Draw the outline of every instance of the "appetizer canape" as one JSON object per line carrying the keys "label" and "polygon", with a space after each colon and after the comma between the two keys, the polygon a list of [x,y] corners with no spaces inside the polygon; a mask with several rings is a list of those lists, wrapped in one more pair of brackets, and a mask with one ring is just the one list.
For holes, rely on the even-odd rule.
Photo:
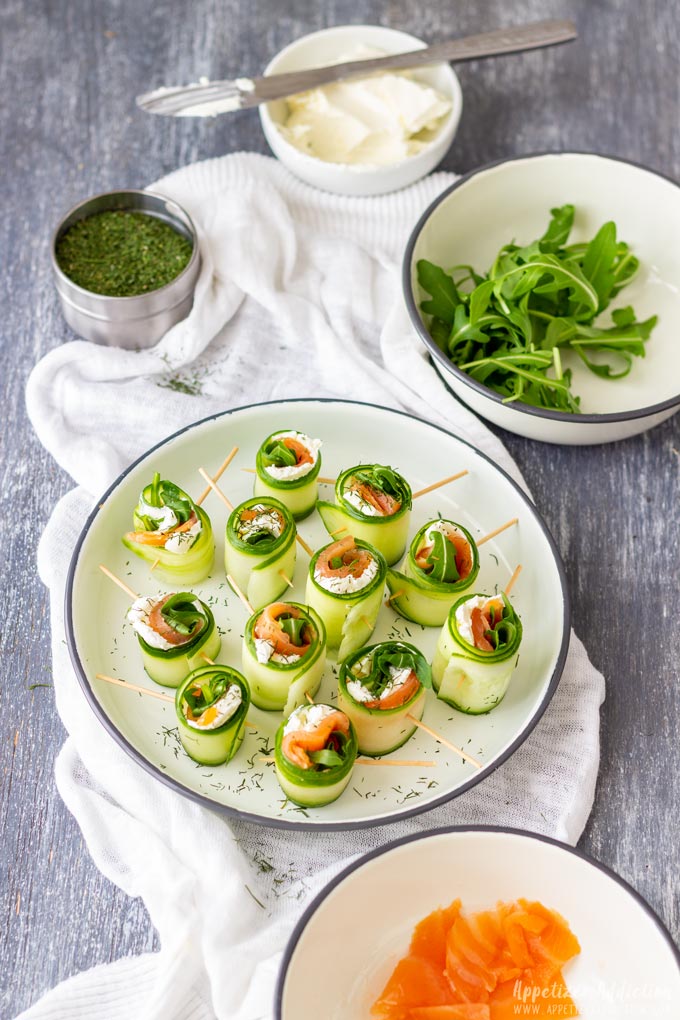
{"label": "appetizer canape", "polygon": [[169,687],[177,687],[191,671],[208,659],[216,659],[221,647],[221,639],[210,608],[190,592],[180,592],[174,594],[138,597],[127,612],[127,619],[135,631],[140,646],[144,668],[149,676],[157,683]]}
{"label": "appetizer canape", "polygon": [[231,667],[218,664],[201,666],[191,672],[177,690],[175,700],[179,736],[184,749],[191,758],[203,765],[218,765],[230,761],[242,743],[250,698],[248,684],[242,675]]}
{"label": "appetizer canape", "polygon": [[321,467],[320,440],[312,438],[303,433],[291,430],[283,430],[272,434],[261,445],[256,456],[256,477],[254,485],[254,496],[275,497],[287,506],[297,521],[310,514],[316,505],[318,490],[317,478]]}
{"label": "appetizer canape", "polygon": [[325,624],[328,650],[337,650],[339,661],[365,643],[373,632],[382,600],[387,569],[383,556],[369,544],[348,536],[319,549],[311,559],[306,590],[306,601],[319,615]]}
{"label": "appetizer canape", "polygon": [[473,585],[479,572],[479,557],[477,547],[471,535],[463,526],[451,520],[439,519],[428,522],[418,531],[411,544],[401,571],[388,570],[387,584],[391,594],[390,604],[401,616],[425,626],[440,626],[444,623],[453,604],[464,590]]}
{"label": "appetizer canape", "polygon": [[337,799],[348,785],[357,753],[357,738],[352,724],[346,715],[329,705],[319,703],[304,705],[296,709],[278,728],[275,740],[275,769],[280,786],[288,799],[303,807],[320,807]]}
{"label": "appetizer canape", "polygon": [[470,714],[484,714],[496,707],[504,697],[517,662],[522,633],[521,621],[506,595],[502,594],[491,596],[480,594],[464,595],[452,607],[439,637],[432,665],[433,686],[439,698],[460,711]]}
{"label": "appetizer canape", "polygon": [[149,563],[157,564],[156,576],[170,583],[194,584],[206,579],[212,567],[214,556],[214,544],[210,520],[203,509],[195,504],[189,495],[172,482],[160,479],[160,474],[156,472],[151,483],[143,488],[133,514],[133,531],[126,533],[122,540],[126,547]]}
{"label": "appetizer canape", "polygon": [[320,684],[326,660],[326,634],[323,622],[313,609],[294,603],[277,602],[257,611],[247,621],[244,634],[242,653],[242,668],[250,687],[253,704],[261,709],[283,711],[287,716],[297,707],[305,703],[305,695],[314,696]]}
{"label": "appetizer canape", "polygon": [[355,726],[359,753],[373,756],[387,754],[403,745],[415,731],[416,724],[407,717],[421,718],[425,707],[426,689],[432,686],[431,669],[423,655],[412,645],[398,641],[388,641],[355,651],[342,664],[339,676],[338,705]]}
{"label": "appetizer canape", "polygon": [[388,565],[395,564],[403,555],[406,545],[412,501],[412,493],[408,482],[390,467],[374,464],[354,466],[343,471],[337,479],[335,489],[335,504],[323,501],[317,502],[318,509],[327,530],[332,535],[345,531],[357,538],[369,542],[383,554]]}
{"label": "appetizer canape", "polygon": [[254,497],[242,503],[232,511],[226,526],[225,555],[226,574],[232,576],[254,608],[258,609],[277,599],[288,586],[287,578],[292,580],[296,559],[296,527],[290,510],[277,499]]}
{"label": "appetizer canape", "polygon": [[460,899],[445,908],[437,909],[419,922],[413,932],[408,954],[399,960],[381,994],[372,1006],[370,1015],[376,1020],[503,1020],[517,1016],[558,1017],[578,1017],[580,1013],[565,984],[561,968],[581,952],[579,942],[563,916],[539,903],[520,899],[513,903],[497,903],[495,907],[475,914],[463,914]]}

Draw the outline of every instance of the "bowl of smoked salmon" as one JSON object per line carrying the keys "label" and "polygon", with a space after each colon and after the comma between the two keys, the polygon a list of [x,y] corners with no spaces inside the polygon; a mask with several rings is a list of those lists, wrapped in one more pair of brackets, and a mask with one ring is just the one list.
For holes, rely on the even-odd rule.
{"label": "bowl of smoked salmon", "polygon": [[331,882],[309,906],[294,931],[284,955],[276,995],[275,1020],[508,1020],[520,1017],[581,1017],[585,1020],[669,1020],[676,1017],[680,998],[680,954],[662,923],[636,891],[616,875],[571,847],[537,834],[492,827],[439,829],[398,840],[354,862]]}

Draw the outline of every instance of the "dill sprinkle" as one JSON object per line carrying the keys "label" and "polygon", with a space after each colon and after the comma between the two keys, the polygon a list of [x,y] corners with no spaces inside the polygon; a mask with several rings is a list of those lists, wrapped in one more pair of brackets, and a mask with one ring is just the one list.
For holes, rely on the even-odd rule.
{"label": "dill sprinkle", "polygon": [[60,268],[74,283],[90,292],[106,296],[129,297],[147,293],[167,285],[182,272],[190,260],[193,248],[192,242],[162,220],[145,213],[122,210],[107,210],[87,217],[74,223],[58,240],[56,246],[56,259]]}

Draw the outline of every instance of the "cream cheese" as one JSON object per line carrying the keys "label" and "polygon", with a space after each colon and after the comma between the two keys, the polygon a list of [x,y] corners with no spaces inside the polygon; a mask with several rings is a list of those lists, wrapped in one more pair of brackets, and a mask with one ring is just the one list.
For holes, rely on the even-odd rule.
{"label": "cream cheese", "polygon": [[314,573],[314,578],[318,585],[326,590],[335,594],[348,594],[364,590],[377,575],[379,568],[377,560],[371,556],[370,561],[363,572],[357,577],[350,575],[345,577],[324,575],[316,569]]}
{"label": "cream cheese", "polygon": [[[450,100],[408,72],[385,71],[366,77],[337,82],[291,97],[287,100],[288,116],[279,129],[287,141],[306,154],[331,163],[378,166],[396,164],[421,151],[435,137],[452,105]],[[338,62],[384,56],[384,52],[359,46],[351,54],[342,56]]]}
{"label": "cream cheese", "polygon": [[458,632],[461,638],[474,647],[475,644],[471,624],[471,616],[474,608],[479,608],[483,611],[488,603],[496,598],[495,596],[472,596],[456,609],[455,617]]}
{"label": "cream cheese", "polygon": [[202,529],[202,525],[199,518],[191,528],[186,531],[172,534],[165,543],[164,547],[166,551],[182,554],[187,553],[196,540]]}
{"label": "cream cheese", "polygon": [[312,461],[300,464],[280,466],[270,465],[265,467],[265,472],[278,481],[285,481],[298,479],[303,477],[312,471],[318,461],[319,453],[322,444],[321,440],[309,437],[305,434],[293,431],[278,433],[271,437],[272,441],[287,438],[295,439],[307,449],[312,457]]}
{"label": "cream cheese", "polygon": [[[400,670],[393,666],[388,667],[390,680],[381,693],[379,700],[384,700],[408,680],[412,671],[410,667],[406,667]],[[348,681],[346,685],[348,693],[358,702],[364,703],[375,700],[375,695],[366,689],[359,675],[356,679]],[[358,665],[360,674],[367,675],[370,670],[370,663],[364,672],[364,659],[354,667],[355,676]]]}
{"label": "cream cheese", "polygon": [[[213,705],[208,708],[196,719],[188,718],[188,705],[184,706],[187,724],[194,729],[204,730],[213,730],[218,728],[226,722],[236,713],[242,702],[242,693],[238,684],[232,683],[227,689],[222,697]],[[200,722],[207,714],[210,721]]]}
{"label": "cream cheese", "polygon": [[255,512],[256,516],[247,520],[240,519],[237,527],[238,535],[243,541],[247,541],[251,535],[266,530],[275,538],[279,538],[283,530],[283,523],[279,512],[274,509],[263,504],[254,504],[247,509],[251,512]]}
{"label": "cream cheese", "polygon": [[180,522],[176,514],[171,508],[166,506],[156,507],[149,504],[140,496],[137,512],[138,516],[148,517],[155,522],[158,526],[157,530],[162,533],[171,529]]}
{"label": "cream cheese", "polygon": [[312,704],[298,707],[289,717],[284,727],[284,735],[302,730],[307,732],[316,730],[325,717],[337,711],[332,706],[321,704]]}
{"label": "cream cheese", "polygon": [[127,619],[137,634],[151,647],[162,650],[168,650],[176,646],[152,629],[149,623],[149,616],[155,606],[163,596],[140,596],[134,601],[127,614]]}
{"label": "cream cheese", "polygon": [[350,486],[343,489],[343,495],[344,499],[364,516],[382,517],[383,515],[380,510],[367,501],[363,499],[358,491]]}

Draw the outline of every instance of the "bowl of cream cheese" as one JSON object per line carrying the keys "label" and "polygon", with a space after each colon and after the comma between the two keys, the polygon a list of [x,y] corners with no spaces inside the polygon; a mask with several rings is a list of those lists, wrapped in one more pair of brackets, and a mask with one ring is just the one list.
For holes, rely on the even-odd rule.
{"label": "bowl of cream cheese", "polygon": [[[448,64],[438,64],[412,71],[385,71],[362,78],[344,80],[259,107],[263,131],[274,154],[299,178],[320,189],[341,194],[363,196],[382,194],[402,188],[428,174],[443,158],[453,141],[462,111],[462,92],[457,76]],[[358,60],[424,48],[425,42],[409,34],[380,26],[354,25],[331,28],[303,36],[282,50],[265,69],[265,75],[302,70],[354,59]]]}

